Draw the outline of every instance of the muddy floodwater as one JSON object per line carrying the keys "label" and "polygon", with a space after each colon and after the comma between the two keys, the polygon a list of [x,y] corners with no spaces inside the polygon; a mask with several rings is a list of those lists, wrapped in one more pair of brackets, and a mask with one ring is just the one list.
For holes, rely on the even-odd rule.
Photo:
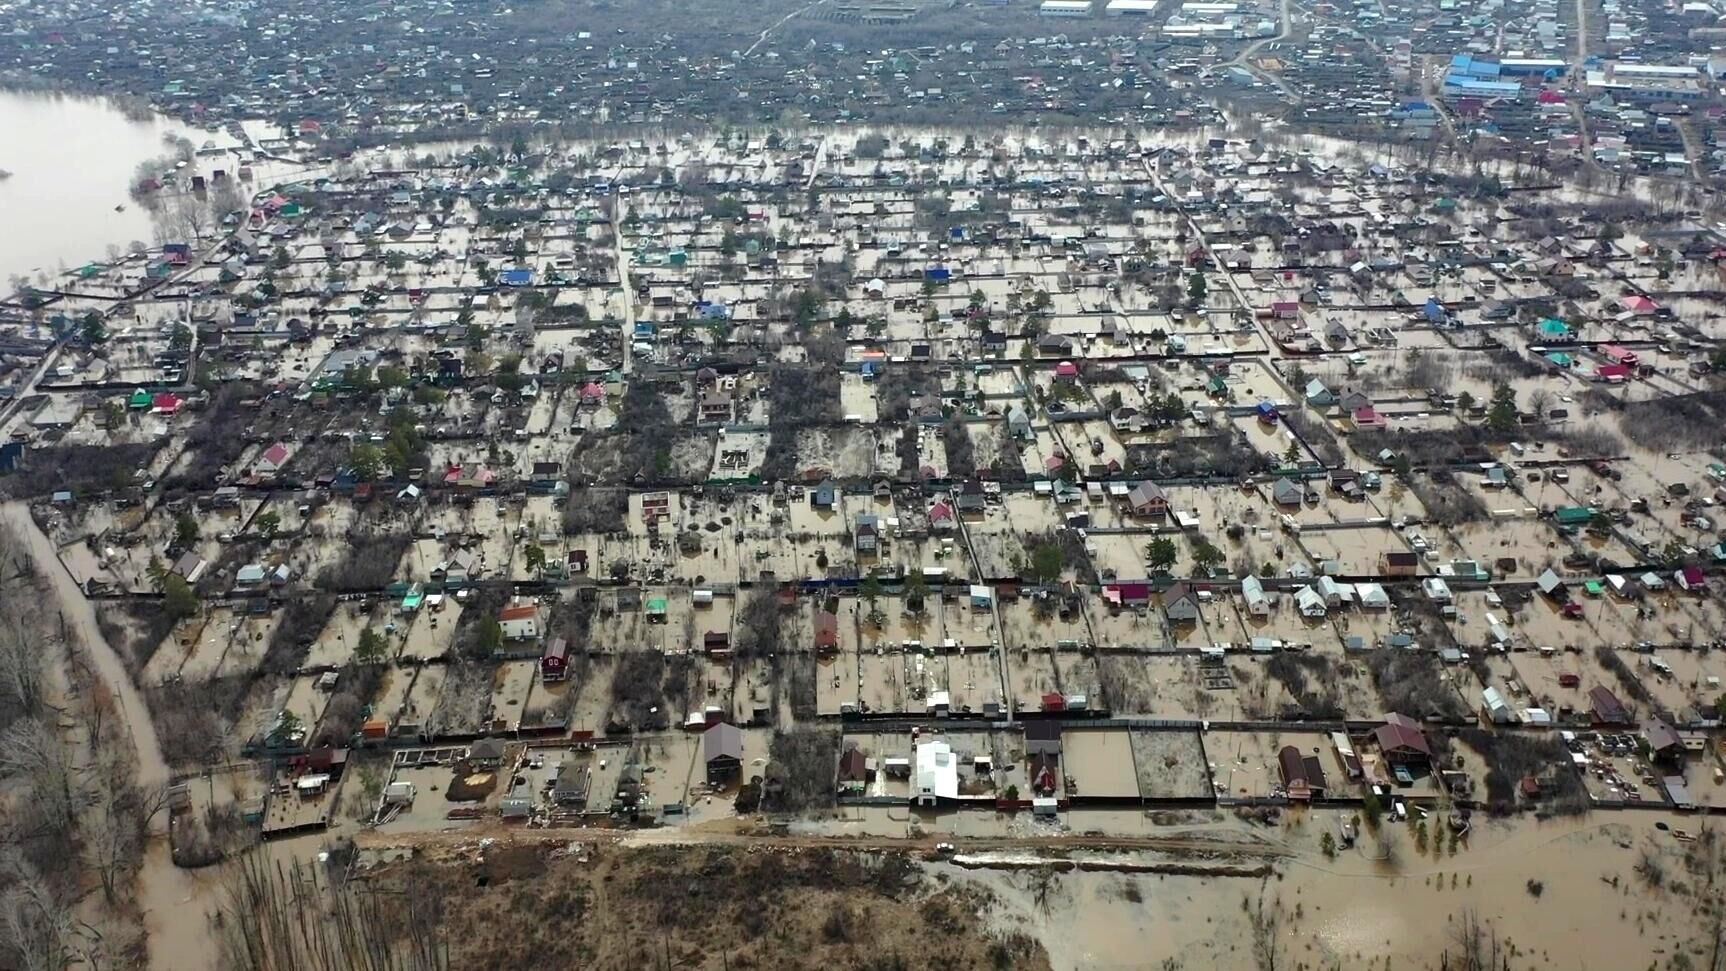
{"label": "muddy floodwater", "polygon": [[1279,967],[1379,969],[1442,968],[1446,949],[1457,949],[1466,914],[1477,914],[1488,933],[1495,931],[1514,968],[1642,969],[1693,947],[1708,930],[1686,901],[1639,879],[1636,868],[1646,851],[1676,870],[1680,844],[1654,824],[1663,819],[1696,829],[1697,819],[1637,812],[1540,823],[1532,820],[1484,825],[1456,855],[1419,853],[1406,833],[1399,832],[1394,865],[1349,850],[1329,859],[1315,849],[1325,814],[1316,814],[1303,826],[1280,829],[1280,848],[1295,851],[1267,878],[1076,872],[1041,878],[1033,872],[937,866],[953,879],[978,883],[994,893],[993,923],[1000,929],[1032,933],[1047,947],[1055,969],[1261,968],[1247,906],[1256,906],[1261,893],[1275,917]]}
{"label": "muddy floodwater", "polygon": [[149,215],[128,197],[129,180],[138,163],[164,155],[163,135],[176,129],[201,144],[208,135],[183,129],[164,119],[132,121],[105,100],[0,92],[0,170],[12,173],[0,186],[0,286],[21,275],[35,281],[39,273],[103,258],[109,245],[126,246],[131,240],[153,241]]}

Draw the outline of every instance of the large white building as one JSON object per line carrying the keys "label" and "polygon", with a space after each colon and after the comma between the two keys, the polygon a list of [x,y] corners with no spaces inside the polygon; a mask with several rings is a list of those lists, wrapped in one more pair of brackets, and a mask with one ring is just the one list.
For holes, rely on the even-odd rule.
{"label": "large white building", "polygon": [[1700,99],[1704,93],[1701,73],[1696,66],[1674,66],[1619,62],[1609,62],[1601,68],[1587,70],[1585,77],[1587,89],[1591,95],[1608,95],[1617,100],[1642,101],[1687,101]]}
{"label": "large white building", "polygon": [[1104,11],[1110,16],[1149,16],[1155,12],[1159,4],[1159,0],[1108,0]]}
{"label": "large white building", "polygon": [[958,773],[956,760],[949,743],[938,740],[931,740],[919,744],[916,749],[915,784],[914,803],[919,806],[934,807],[942,800],[952,800],[958,797]]}
{"label": "large white building", "polygon": [[1043,0],[1039,8],[1040,15],[1046,17],[1090,17],[1092,9],[1092,0]]}

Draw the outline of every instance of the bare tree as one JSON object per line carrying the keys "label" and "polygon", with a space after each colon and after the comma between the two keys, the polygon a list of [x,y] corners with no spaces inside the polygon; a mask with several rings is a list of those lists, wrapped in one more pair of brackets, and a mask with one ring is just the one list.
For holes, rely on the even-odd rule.
{"label": "bare tree", "polygon": [[1279,934],[1281,910],[1280,900],[1272,899],[1267,908],[1266,893],[1266,883],[1262,882],[1256,899],[1247,906],[1251,936],[1252,952],[1258,971],[1276,971],[1282,963],[1283,946]]}
{"label": "bare tree", "polygon": [[1454,971],[1508,971],[1509,954],[1503,950],[1495,926],[1489,921],[1483,920],[1475,909],[1469,907],[1453,925],[1450,944],[1446,948],[1443,959],[1447,968],[1454,967]]}

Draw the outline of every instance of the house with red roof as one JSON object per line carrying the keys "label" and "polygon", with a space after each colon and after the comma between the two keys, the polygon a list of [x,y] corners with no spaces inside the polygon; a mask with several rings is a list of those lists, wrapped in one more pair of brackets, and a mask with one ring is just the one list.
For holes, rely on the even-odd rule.
{"label": "house with red roof", "polygon": [[173,393],[161,392],[152,396],[152,413],[171,416],[177,414],[182,404],[182,399]]}
{"label": "house with red roof", "polygon": [[1639,295],[1625,299],[1623,305],[1627,311],[1639,316],[1650,315],[1654,313],[1659,309],[1659,305],[1653,300],[1646,296]]}
{"label": "house with red roof", "polygon": [[833,612],[822,609],[816,611],[814,622],[815,632],[814,645],[818,651],[832,651],[838,649],[838,618]]}
{"label": "house with red roof", "polygon": [[1597,366],[1595,373],[1595,379],[1609,383],[1622,383],[1628,381],[1631,371],[1629,366],[1622,364],[1604,364]]}
{"label": "house with red roof", "polygon": [[1706,577],[1700,567],[1692,565],[1681,568],[1676,574],[1675,578],[1678,585],[1683,590],[1693,592],[1704,592],[1707,588],[1707,582]]}
{"label": "house with red roof", "polygon": [[1104,585],[1103,592],[1105,602],[1117,607],[1138,608],[1148,606],[1151,594],[1150,585],[1145,583],[1116,583]]}
{"label": "house with red roof", "polygon": [[536,603],[508,605],[499,612],[497,619],[506,640],[527,640],[539,636],[539,609]]}
{"label": "house with red roof", "polygon": [[1385,418],[1377,412],[1375,407],[1369,405],[1356,409],[1352,414],[1353,425],[1357,428],[1379,428],[1385,426]]}
{"label": "house with red roof", "polygon": [[1638,362],[1637,355],[1628,349],[1616,344],[1605,344],[1598,348],[1599,353],[1611,363],[1633,366]]}
{"label": "house with red roof", "polygon": [[263,476],[274,475],[284,467],[290,456],[290,452],[285,443],[278,441],[267,448],[253,461],[253,469],[255,473]]}
{"label": "house with red roof", "polygon": [[1385,724],[1375,730],[1375,739],[1386,760],[1392,764],[1427,763],[1431,756],[1431,748],[1419,723],[1404,715],[1392,713],[1386,715]]}
{"label": "house with red roof", "polygon": [[928,514],[930,529],[938,531],[949,531],[955,528],[957,519],[955,511],[949,503],[943,500],[939,500],[931,505]]}

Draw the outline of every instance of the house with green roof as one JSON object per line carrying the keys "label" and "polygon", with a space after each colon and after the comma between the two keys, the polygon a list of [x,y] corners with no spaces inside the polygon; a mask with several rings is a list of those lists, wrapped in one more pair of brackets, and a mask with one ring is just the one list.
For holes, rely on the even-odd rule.
{"label": "house with green roof", "polygon": [[1574,336],[1573,329],[1561,319],[1549,317],[1541,320],[1537,327],[1538,336],[1542,339],[1552,341],[1571,340]]}
{"label": "house with green roof", "polygon": [[1553,518],[1558,525],[1570,527],[1583,526],[1590,522],[1594,514],[1592,510],[1587,507],[1575,506],[1565,506],[1554,509]]}

